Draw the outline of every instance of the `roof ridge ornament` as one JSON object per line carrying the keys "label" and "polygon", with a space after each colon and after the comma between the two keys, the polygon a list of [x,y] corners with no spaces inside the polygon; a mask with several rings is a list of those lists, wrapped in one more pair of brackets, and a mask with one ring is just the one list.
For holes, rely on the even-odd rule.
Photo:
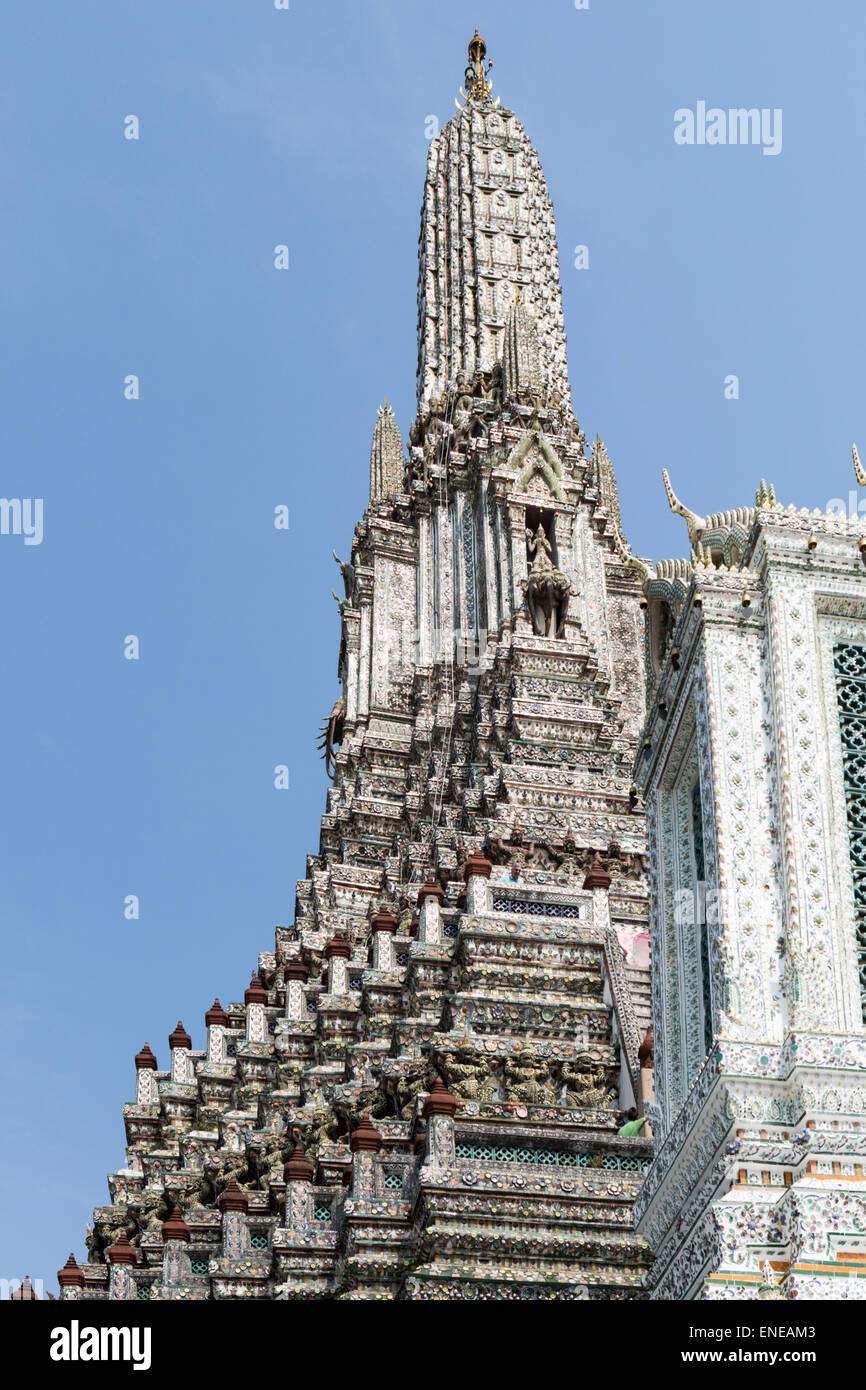
{"label": "roof ridge ornament", "polygon": [[614,543],[617,553],[627,568],[636,570],[640,576],[643,583],[647,583],[656,577],[651,567],[638,557],[633,554],[623,539],[619,524],[615,518],[611,518]]}
{"label": "roof ridge ornament", "polygon": [[672,512],[681,516],[687,521],[690,539],[694,538],[693,534],[707,529],[707,521],[680,502],[672,488],[667,469],[663,469],[662,472],[665,489],[669,505]]}
{"label": "roof ridge ornament", "polygon": [[755,495],[755,505],[759,508],[764,506],[773,507],[777,506],[774,486],[771,484],[767,484],[766,480],[762,478]]}

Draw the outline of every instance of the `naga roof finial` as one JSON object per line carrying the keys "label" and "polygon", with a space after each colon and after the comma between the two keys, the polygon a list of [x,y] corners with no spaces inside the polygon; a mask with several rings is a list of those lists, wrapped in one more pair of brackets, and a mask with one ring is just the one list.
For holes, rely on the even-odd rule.
{"label": "naga roof finial", "polygon": [[866,474],[860,460],[856,444],[852,444],[852,455],[855,474],[857,483],[861,486],[866,486]]}
{"label": "naga roof finial", "polygon": [[640,575],[643,583],[655,578],[653,571],[640,559],[632,554],[624,542],[616,519],[611,517],[615,548],[621,560],[625,563],[627,567],[635,569]]}
{"label": "naga roof finial", "polygon": [[694,539],[695,533],[706,529],[707,524],[706,519],[699,516],[681,503],[673,491],[667,470],[663,469],[663,479],[667,497],[671,511],[683,517],[687,522],[690,539]]}

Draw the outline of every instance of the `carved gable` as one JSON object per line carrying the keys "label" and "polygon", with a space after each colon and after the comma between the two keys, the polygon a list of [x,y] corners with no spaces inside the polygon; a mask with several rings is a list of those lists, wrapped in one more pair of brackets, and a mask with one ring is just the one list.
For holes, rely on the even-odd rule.
{"label": "carved gable", "polygon": [[545,496],[551,496],[560,501],[564,500],[561,484],[563,469],[557,454],[541,432],[535,429],[524,436],[513,450],[507,465],[517,473],[515,491]]}

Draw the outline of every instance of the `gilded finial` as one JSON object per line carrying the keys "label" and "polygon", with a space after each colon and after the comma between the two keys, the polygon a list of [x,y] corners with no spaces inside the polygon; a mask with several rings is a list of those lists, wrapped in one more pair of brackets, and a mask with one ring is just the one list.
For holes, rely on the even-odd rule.
{"label": "gilded finial", "polygon": [[464,75],[465,90],[461,88],[461,96],[468,100],[483,102],[490,98],[492,84],[486,79],[492,65],[492,60],[488,60],[486,70],[484,64],[486,53],[486,44],[480,36],[476,27],[474,34],[468,45],[469,64]]}

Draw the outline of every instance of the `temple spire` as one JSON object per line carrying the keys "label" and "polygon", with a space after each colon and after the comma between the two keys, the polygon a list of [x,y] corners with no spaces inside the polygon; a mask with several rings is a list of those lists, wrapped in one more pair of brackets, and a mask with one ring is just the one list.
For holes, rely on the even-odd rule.
{"label": "temple spire", "polygon": [[402,440],[399,428],[386,398],[379,410],[373,433],[370,462],[370,504],[392,500],[402,490],[404,465]]}
{"label": "temple spire", "polygon": [[418,339],[418,409],[422,418],[464,379],[470,388],[484,377],[482,395],[494,389],[493,374],[501,371],[508,313],[518,290],[536,328],[539,368],[545,389],[570,403],[554,210],[539,159],[515,113],[491,97],[485,41],[476,32],[469,44],[469,61],[457,113],[429,144],[419,252]]}

